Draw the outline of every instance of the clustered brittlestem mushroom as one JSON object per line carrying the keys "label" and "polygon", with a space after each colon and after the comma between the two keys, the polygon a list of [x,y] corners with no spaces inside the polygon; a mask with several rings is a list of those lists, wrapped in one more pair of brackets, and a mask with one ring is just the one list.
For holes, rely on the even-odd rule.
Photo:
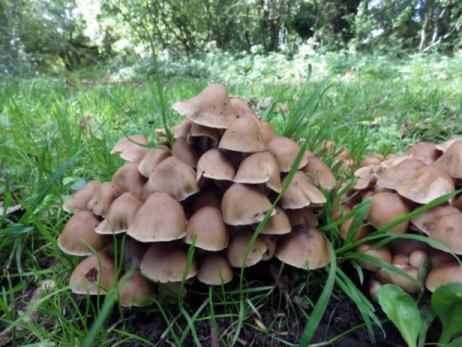
{"label": "clustered brittlestem mushroom", "polygon": [[[440,145],[427,142],[421,142],[410,146],[404,154],[391,155],[386,158],[379,155],[368,156],[361,167],[355,173],[357,180],[349,200],[344,207],[344,211],[348,212],[364,198],[371,198],[365,225],[362,226],[356,235],[357,240],[363,238],[372,230],[381,228],[400,217],[433,200],[461,188],[462,168],[462,138],[450,140]],[[428,290],[433,291],[439,286],[451,282],[462,282],[462,268],[457,258],[453,256],[462,254],[462,195],[443,205],[429,209],[408,222],[402,222],[387,231],[394,233],[415,233],[422,234],[443,244],[452,255],[437,251],[420,242],[401,239],[395,240],[387,247],[377,247],[372,244],[366,244],[359,247],[359,251],[367,255],[377,257],[405,272],[408,276],[378,268],[365,262],[360,263],[364,268],[374,273],[370,286],[370,292],[374,296],[381,284],[390,282],[396,284],[411,293],[421,290],[423,283]],[[340,228],[345,239],[352,220],[347,220]]]}
{"label": "clustered brittlestem mushroom", "polygon": [[[290,185],[274,209],[273,203],[282,190],[282,184],[300,150],[299,145],[293,140],[276,134],[270,124],[257,116],[242,99],[230,97],[222,85],[214,84],[189,100],[174,103],[173,109],[186,119],[172,130],[174,142],[149,149],[147,139],[141,135],[133,135],[120,140],[111,151],[127,162],[114,173],[111,182],[92,181],[64,203],[64,209],[74,214],[67,223],[59,239],[59,248],[71,255],[87,257],[76,268],[71,277],[71,287],[74,293],[91,295],[104,294],[122,277],[118,289],[121,304],[127,306],[141,306],[149,303],[155,293],[154,283],[176,283],[196,277],[201,282],[207,285],[223,285],[233,280],[233,268],[250,267],[274,257],[285,263],[298,268],[309,270],[321,268],[328,264],[330,256],[326,238],[316,229],[318,222],[316,211],[327,201],[322,190],[332,190],[336,185],[335,177],[327,166],[311,152],[305,152]],[[118,273],[111,252],[111,246],[116,239],[123,240],[123,260],[125,275]],[[273,213],[259,235],[254,235],[256,228],[271,209]],[[196,248],[191,259],[188,250],[192,244]]]}

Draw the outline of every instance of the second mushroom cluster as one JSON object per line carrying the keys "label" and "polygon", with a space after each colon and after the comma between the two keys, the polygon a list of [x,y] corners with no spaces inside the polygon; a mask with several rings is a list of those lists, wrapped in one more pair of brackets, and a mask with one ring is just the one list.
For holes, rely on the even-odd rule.
{"label": "second mushroom cluster", "polygon": [[[316,228],[318,221],[316,212],[326,201],[323,191],[334,189],[336,182],[330,170],[318,157],[306,150],[289,187],[276,206],[272,206],[282,189],[284,179],[291,168],[300,148],[293,140],[277,135],[270,124],[257,116],[242,99],[229,96],[223,85],[210,85],[197,96],[175,103],[172,108],[186,119],[173,129],[174,141],[151,148],[143,135],[134,135],[121,139],[114,147],[111,153],[119,155],[127,162],[115,172],[110,182],[92,181],[65,202],[64,209],[72,214],[58,240],[59,247],[70,255],[87,257],[75,268],[70,281],[71,289],[78,294],[104,294],[124,272],[130,270],[130,276],[118,290],[121,303],[127,305],[141,305],[148,302],[154,291],[153,283],[175,283],[195,277],[205,285],[221,285],[232,281],[234,268],[250,267],[275,257],[286,264],[305,269],[317,269],[325,266],[329,260],[329,251],[326,240]],[[252,236],[267,212],[272,210],[272,217],[252,244]],[[122,270],[118,269],[116,261],[122,257]],[[123,246],[117,251],[113,245],[119,241]],[[195,251],[188,253],[193,244]]]}

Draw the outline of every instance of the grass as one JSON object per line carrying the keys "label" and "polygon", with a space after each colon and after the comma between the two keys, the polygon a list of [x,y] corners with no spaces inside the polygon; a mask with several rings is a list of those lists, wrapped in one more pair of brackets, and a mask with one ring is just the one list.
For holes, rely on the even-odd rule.
{"label": "grass", "polygon": [[[336,288],[322,292],[326,279],[333,280],[325,271],[303,272],[283,267],[271,269],[275,279],[272,283],[260,282],[252,269],[246,271],[241,284],[224,288],[200,288],[190,294],[195,301],[169,305],[167,299],[159,297],[154,305],[145,309],[119,310],[112,296],[97,299],[76,297],[67,288],[68,276],[78,260],[60,253],[55,241],[67,218],[61,207],[63,199],[87,179],[109,180],[121,161],[108,153],[117,139],[127,134],[144,133],[155,143],[153,128],[163,127],[163,118],[172,127],[180,118],[158,106],[163,102],[167,105],[198,93],[209,82],[204,79],[179,78],[162,81],[147,79],[140,85],[120,85],[68,86],[64,80],[49,77],[17,78],[0,78],[0,199],[5,207],[21,204],[22,213],[0,216],[0,261],[2,265],[0,299],[0,341],[16,346],[78,346],[82,345],[121,346],[208,345],[213,338],[222,346],[242,345],[256,339],[271,345],[296,345],[302,335],[305,321],[312,322],[305,331],[305,342],[315,335],[318,347],[336,340],[334,335],[323,339],[315,330],[328,303],[348,297],[357,307],[364,323],[372,334],[380,322],[371,304],[341,267],[334,268]],[[462,132],[462,62],[460,58],[432,60],[431,64],[382,59],[379,65],[373,61],[345,66],[331,65],[331,74],[302,83],[259,83],[240,81],[228,84],[232,94],[262,98],[271,96],[273,106],[263,113],[278,130],[304,140],[310,150],[318,153],[322,141],[329,139],[348,149],[356,160],[360,160],[366,152],[392,153],[418,140],[441,140]],[[323,228],[336,251],[339,265],[343,260],[354,258],[353,243],[341,243],[336,225],[327,223]],[[31,303],[32,292],[45,280],[54,280],[55,286],[36,303]],[[155,336],[141,329],[148,321],[161,332]],[[324,214],[326,221],[335,204],[335,196],[331,196]],[[347,178],[352,174],[338,169],[337,177]],[[25,313],[34,311],[40,319],[29,319]],[[281,111],[281,105],[287,105],[289,112]],[[324,157],[327,163],[332,163],[332,157]],[[299,336],[291,336],[290,331],[297,331]]]}

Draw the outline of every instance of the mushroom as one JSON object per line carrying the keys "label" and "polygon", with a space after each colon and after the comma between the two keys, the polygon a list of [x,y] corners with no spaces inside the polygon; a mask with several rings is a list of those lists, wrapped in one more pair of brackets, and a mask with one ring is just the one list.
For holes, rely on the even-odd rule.
{"label": "mushroom", "polygon": [[227,257],[231,266],[240,268],[245,267],[250,267],[258,263],[263,260],[265,254],[268,250],[267,244],[263,241],[261,237],[257,237],[251,247],[250,244],[252,237],[252,232],[248,231],[236,231],[233,235],[230,243],[227,249]]}
{"label": "mushroom", "polygon": [[258,118],[245,101],[238,97],[231,97],[230,100],[233,118],[235,119],[244,118],[251,118],[257,120],[258,120]]}
{"label": "mushroom", "polygon": [[147,146],[148,142],[144,135],[130,135],[119,140],[113,148],[110,154],[119,154],[121,158],[127,161],[132,162],[139,162],[143,157],[147,151]]}
{"label": "mushroom", "polygon": [[457,137],[448,140],[442,143],[436,145],[436,147],[440,152],[445,153],[453,144],[457,142],[462,141],[462,137]]}
{"label": "mushroom", "polygon": [[229,235],[223,220],[222,215],[219,209],[215,207],[203,207],[194,213],[188,222],[186,232],[185,242],[192,245],[194,240],[195,241],[194,245],[198,248],[210,251],[219,251],[224,249],[228,246],[229,240]]}
{"label": "mushroom", "polygon": [[297,230],[293,230],[286,238],[280,240],[275,256],[282,262],[300,269],[312,270],[324,267],[329,263],[330,253],[327,242],[318,230],[315,229],[299,228]]}
{"label": "mushroom", "polygon": [[452,143],[447,149],[441,157],[437,160],[435,164],[449,174],[452,178],[462,179],[462,140],[459,140]]}
{"label": "mushroom", "polygon": [[197,277],[199,281],[205,284],[213,286],[226,284],[232,281],[233,277],[233,271],[226,257],[220,254],[207,254],[203,259],[198,272]]}
{"label": "mushroom", "polygon": [[117,278],[112,259],[107,255],[102,252],[94,254],[86,258],[77,265],[72,274],[69,281],[69,285],[73,293],[83,295],[101,295],[106,294],[109,289],[116,283]]}
{"label": "mushroom", "polygon": [[187,254],[182,248],[172,244],[164,244],[154,243],[149,247],[144,256],[141,263],[141,273],[146,277],[155,282],[165,283],[174,282],[180,282],[196,276],[197,270],[194,260],[188,263]]}
{"label": "mushroom", "polygon": [[[225,193],[222,200],[221,207],[225,223],[231,225],[248,225],[257,223],[263,220],[266,212],[273,207],[267,197],[258,191],[242,184],[233,184]],[[275,213],[274,209],[272,214]]]}
{"label": "mushroom", "polygon": [[183,162],[189,166],[195,168],[198,160],[198,155],[194,149],[191,144],[187,143],[186,139],[182,138],[177,138],[172,147],[172,156]]}
{"label": "mushroom", "polygon": [[186,117],[193,122],[206,127],[226,129],[231,119],[233,118],[231,104],[226,90],[224,86],[217,84],[211,84],[198,95],[188,100],[175,103],[172,108],[181,115]]}
{"label": "mushroom", "polygon": [[95,192],[92,197],[87,204],[87,209],[97,216],[105,216],[111,205],[113,201],[117,196],[117,193],[114,188],[111,182],[104,182],[99,184]]}
{"label": "mushroom", "polygon": [[315,156],[310,156],[307,165],[301,170],[317,185],[328,191],[330,191],[334,189],[336,185],[336,181],[335,177],[332,172],[327,165],[325,165],[321,159]]}
{"label": "mushroom", "polygon": [[219,144],[219,148],[238,152],[247,153],[259,152],[265,150],[265,145],[261,131],[257,120],[249,117],[242,117],[234,120],[229,127],[224,133]]}
{"label": "mushroom", "polygon": [[414,158],[418,159],[427,165],[431,164],[437,160],[440,154],[435,144],[428,142],[419,142],[409,147],[407,154],[411,155]]}
{"label": "mushroom", "polygon": [[386,168],[378,174],[377,182],[377,186],[382,189],[389,189],[396,190],[401,183],[405,181],[413,180],[415,176],[415,171],[422,168],[427,167],[424,163],[417,159],[407,157],[402,160],[389,166],[384,162],[381,164]]}
{"label": "mushroom", "polygon": [[147,183],[145,185],[144,190],[145,196],[155,192],[163,192],[172,195],[176,200],[181,201],[198,192],[199,188],[196,181],[194,169],[183,162],[173,157],[169,157],[161,162],[152,172]]}
{"label": "mushroom", "polygon": [[443,285],[450,283],[462,283],[462,267],[457,263],[449,263],[451,264],[446,264],[440,267],[437,267],[431,270],[428,275],[425,283],[426,287],[430,292],[434,292],[437,288]]}
{"label": "mushroom", "polygon": [[[281,172],[289,172],[293,163],[295,160],[299,151],[299,147],[297,143],[290,139],[285,137],[275,136],[267,145],[268,149],[275,157],[279,165]],[[309,152],[306,152],[303,157],[299,164],[298,169],[300,169],[307,165],[310,156]]]}
{"label": "mushroom", "polygon": [[100,183],[96,181],[91,181],[85,185],[82,189],[75,193],[69,198],[66,201],[63,205],[64,211],[69,212],[75,212],[81,210],[87,210],[87,205],[90,200],[96,192]]}
{"label": "mushroom", "polygon": [[297,171],[294,175],[292,180],[288,188],[282,196],[281,202],[281,206],[286,209],[298,209],[306,207],[312,205],[320,205],[325,203],[326,199],[324,195],[310,180],[303,172]]}
{"label": "mushroom", "polygon": [[149,177],[152,172],[158,164],[170,156],[171,154],[170,150],[165,146],[158,146],[160,147],[148,150],[143,158],[140,162],[138,166],[138,171],[145,177]]}
{"label": "mushroom", "polygon": [[143,203],[140,201],[131,193],[126,192],[116,199],[114,201],[110,207],[105,219],[95,228],[95,232],[101,234],[112,234],[125,233],[132,222],[136,213]]}
{"label": "mushroom", "polygon": [[135,271],[124,278],[123,277],[119,283],[118,290],[120,304],[124,307],[141,307],[149,305],[153,302],[154,292],[154,287],[152,283],[148,280],[139,272]]}
{"label": "mushroom", "polygon": [[138,165],[134,163],[127,163],[116,171],[112,177],[112,183],[115,194],[117,196],[125,192],[129,192],[133,194],[136,198],[141,199],[143,195],[143,188],[146,181],[145,177],[140,174],[138,170]]}
{"label": "mushroom", "polygon": [[[384,247],[375,247],[371,245],[367,244],[362,244],[364,245],[359,246],[358,251],[361,253],[371,257],[378,258],[390,264],[392,260],[392,256],[388,248]],[[374,272],[378,271],[381,268],[368,261],[359,261],[358,263],[365,269]]]}
{"label": "mushroom", "polygon": [[[367,218],[369,223],[376,228],[379,229],[392,222],[411,211],[398,194],[391,192],[378,192],[373,195],[370,204]],[[404,222],[395,226],[388,231],[395,233],[402,233],[406,232],[409,222]]]}
{"label": "mushroom", "polygon": [[210,149],[201,156],[198,162],[197,167],[197,180],[199,181],[201,177],[209,178],[215,180],[227,180],[232,181],[234,177],[235,173],[234,167],[232,165],[221,151],[217,149]]}
{"label": "mushroom", "polygon": [[289,219],[283,209],[276,207],[275,209],[275,213],[269,220],[263,228],[260,234],[275,235],[282,235],[290,233],[292,229]]}
{"label": "mushroom", "polygon": [[58,246],[66,254],[77,256],[84,256],[91,255],[95,250],[97,251],[105,247],[112,239],[98,234],[93,231],[100,221],[91,213],[87,211],[79,211],[70,218],[65,225],[58,239]]}
{"label": "mushroom", "polygon": [[372,165],[368,166],[362,167],[355,171],[354,175],[357,179],[352,189],[359,190],[365,190],[372,187],[376,183],[378,175],[383,169],[380,165]]}
{"label": "mushroom", "polygon": [[165,193],[154,193],[147,199],[135,215],[133,222],[128,229],[127,234],[137,240],[143,242],[165,242],[180,239],[185,236],[186,224],[185,216],[183,208],[178,202],[169,195]]}
{"label": "mushroom", "polygon": [[279,166],[274,156],[269,152],[260,152],[251,155],[242,161],[234,179],[234,182],[238,183],[253,184],[261,184],[265,183],[270,189],[278,193],[281,192],[282,186],[281,187],[280,171]]}

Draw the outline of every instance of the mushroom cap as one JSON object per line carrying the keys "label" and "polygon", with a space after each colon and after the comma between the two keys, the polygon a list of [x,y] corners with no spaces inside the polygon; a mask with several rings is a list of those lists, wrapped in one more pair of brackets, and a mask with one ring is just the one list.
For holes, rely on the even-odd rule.
{"label": "mushroom cap", "polygon": [[353,188],[353,189],[358,190],[364,190],[369,188],[375,184],[377,179],[378,175],[383,169],[380,165],[372,165],[368,166],[365,166],[358,169],[354,172],[354,176],[358,178]]}
{"label": "mushroom cap", "polygon": [[[267,144],[268,149],[275,157],[279,165],[281,172],[289,172],[293,163],[296,158],[300,148],[298,144],[294,141],[286,137],[276,136]],[[300,169],[307,165],[309,158],[309,152],[306,152],[303,157],[299,165],[298,169]]]}
{"label": "mushroom cap", "polygon": [[180,282],[196,276],[197,270],[194,260],[188,265],[187,252],[180,247],[170,244],[161,244],[155,243],[150,246],[143,257],[141,264],[141,273],[146,277],[155,282],[165,283],[174,282]]}
{"label": "mushroom cap", "polygon": [[443,171],[434,166],[427,166],[416,170],[411,177],[409,177],[401,182],[396,189],[400,195],[410,200],[421,204],[425,204],[443,195],[453,192],[455,189],[453,180]]}
{"label": "mushroom cap", "polygon": [[[403,215],[411,211],[409,208],[397,193],[384,191],[373,194],[369,209],[367,218],[369,223],[376,228],[379,229]],[[405,233],[409,224],[408,222],[404,222],[390,229],[390,232],[397,233]]]}
{"label": "mushroom cap", "polygon": [[310,208],[304,208],[300,209],[286,210],[285,212],[289,219],[290,223],[292,227],[301,226],[306,226],[308,229],[318,227],[318,218]]}
{"label": "mushroom cap", "polygon": [[236,119],[243,118],[252,118],[256,120],[259,120],[255,113],[252,111],[247,102],[242,99],[238,97],[232,96],[234,97],[230,97],[230,102],[232,113],[232,121]]}
{"label": "mushroom cap", "polygon": [[281,202],[281,206],[286,209],[298,209],[303,208],[309,206],[313,204],[318,205],[324,204],[326,201],[324,194],[318,189],[304,173],[298,170],[294,175],[292,180],[288,188],[282,197]]}
{"label": "mushroom cap", "polygon": [[449,263],[451,264],[446,264],[440,267],[435,268],[430,271],[428,275],[425,283],[426,287],[430,292],[434,292],[437,288],[443,285],[450,283],[462,283],[462,266],[456,263]]}
{"label": "mushroom cap", "polygon": [[199,94],[188,100],[178,102],[173,105],[172,108],[181,115],[186,117],[192,122],[206,127],[227,129],[229,123],[229,119],[232,118],[232,112],[230,100],[227,91],[223,85],[215,84],[211,84]]}
{"label": "mushroom cap", "polygon": [[419,142],[410,146],[406,152],[414,158],[418,159],[427,165],[430,165],[438,159],[440,152],[437,148],[435,144],[430,142]]}
{"label": "mushroom cap", "polygon": [[209,139],[212,145],[213,146],[217,146],[221,136],[221,131],[220,129],[205,127],[198,124],[192,123],[192,125],[189,133],[186,138],[188,143],[193,143],[195,138],[204,138]]}
{"label": "mushroom cap", "polygon": [[260,119],[259,122],[260,127],[264,143],[266,144],[270,142],[276,135],[276,134],[271,124],[268,122],[264,120]]}
{"label": "mushroom cap", "polygon": [[256,190],[244,185],[235,183],[224,194],[221,205],[224,220],[226,224],[233,225],[248,225],[257,223],[263,220],[266,212],[272,208],[271,203],[265,195]]}
{"label": "mushroom cap", "polygon": [[395,158],[394,161],[389,167],[384,161],[382,164],[386,168],[379,173],[378,172],[377,186],[382,189],[389,189],[396,190],[402,182],[409,180],[414,178],[415,171],[426,166],[424,163],[417,159],[407,157],[402,160],[397,161],[397,164]]}
{"label": "mushroom cap", "polygon": [[269,220],[261,232],[261,234],[274,235],[281,235],[290,233],[292,229],[289,219],[285,212],[281,208],[277,207],[275,209],[275,213]]}
{"label": "mushroom cap", "polygon": [[199,180],[202,176],[208,178],[215,180],[227,180],[232,181],[234,177],[235,173],[234,168],[230,162],[226,157],[223,152],[217,149],[210,149],[201,156],[197,164],[197,180]]}
{"label": "mushroom cap", "polygon": [[176,139],[180,138],[184,138],[186,139],[189,135],[191,131],[192,126],[194,123],[187,119],[185,120],[184,120],[178,124],[173,128],[173,137]]}
{"label": "mushroom cap", "polygon": [[444,218],[449,215],[455,214],[459,214],[461,212],[456,208],[449,205],[441,205],[428,210],[421,214],[411,220],[412,224],[419,230],[425,234],[430,235],[435,223],[442,218]]}
{"label": "mushroom cap", "polygon": [[451,144],[440,158],[436,161],[436,165],[448,173],[451,177],[460,179],[462,176],[462,139]]}
{"label": "mushroom cap", "polygon": [[77,256],[85,256],[93,254],[93,250],[99,250],[105,247],[112,239],[98,234],[93,231],[100,221],[91,213],[87,211],[79,211],[70,218],[65,225],[58,239],[58,246],[66,254]]}
{"label": "mushroom cap", "polygon": [[252,231],[236,231],[233,235],[230,243],[227,249],[227,257],[231,266],[240,268],[253,266],[262,261],[268,249],[267,245],[261,237],[257,237],[253,245],[253,247],[249,248],[248,254],[246,253],[250,243],[252,236]]}
{"label": "mushroom cap", "polygon": [[[364,254],[375,258],[379,258],[386,262],[391,263],[392,259],[392,255],[388,248],[384,247],[376,247],[366,244],[362,244],[358,249],[359,252]],[[360,261],[359,264],[367,270],[375,272],[381,268],[366,261]]]}
{"label": "mushroom cap", "polygon": [[139,162],[143,157],[148,149],[145,146],[149,143],[144,135],[130,135],[119,140],[116,144],[111,151],[111,154],[119,154],[121,158],[127,161],[132,162]]}
{"label": "mushroom cap", "polygon": [[95,192],[87,204],[87,209],[97,216],[105,216],[111,205],[113,201],[117,196],[117,193],[114,188],[111,182],[104,182],[99,184]]}
{"label": "mushroom cap", "polygon": [[219,285],[226,284],[232,281],[233,277],[233,271],[226,257],[221,254],[207,254],[203,259],[198,272],[197,277],[199,281],[205,284],[214,286],[215,285]]}
{"label": "mushroom cap", "polygon": [[83,188],[76,192],[69,198],[64,202],[63,207],[64,211],[69,212],[75,212],[79,210],[86,210],[88,203],[95,193],[100,183],[94,180],[87,183]]}
{"label": "mushroom cap", "polygon": [[224,249],[228,246],[229,240],[229,236],[220,211],[219,208],[213,207],[203,207],[194,213],[188,222],[186,232],[185,243],[192,244],[195,238],[195,247],[209,251],[219,251]]}
{"label": "mushroom cap", "polygon": [[447,151],[451,145],[457,142],[462,141],[462,137],[457,137],[448,140],[442,143],[436,145],[436,147],[439,151],[443,153]]}
{"label": "mushroom cap", "polygon": [[149,179],[144,188],[145,196],[155,192],[163,192],[172,195],[176,200],[181,201],[198,192],[199,188],[197,184],[194,169],[183,162],[173,157],[169,157],[156,166],[149,177]]}
{"label": "mushroom cap", "polygon": [[143,158],[140,162],[138,166],[138,170],[144,177],[149,177],[152,172],[158,164],[171,155],[170,150],[165,146],[160,146],[157,148],[149,149]]}
{"label": "mushroom cap", "polygon": [[302,170],[312,181],[315,185],[319,186],[328,191],[330,191],[335,188],[336,184],[336,179],[332,172],[326,164],[319,158],[315,156],[310,156],[307,164]]}
{"label": "mushroom cap", "polygon": [[83,295],[100,295],[104,294],[116,283],[117,277],[112,260],[109,256],[102,252],[91,255],[79,263],[72,273],[69,281],[69,285],[73,293]]}
{"label": "mushroom cap", "polygon": [[265,183],[272,190],[279,193],[282,188],[281,184],[280,171],[278,163],[274,156],[269,152],[259,152],[251,155],[244,159],[241,163],[234,179],[234,182],[238,183],[253,184],[261,184]]}
{"label": "mushroom cap", "polygon": [[250,117],[241,117],[236,119],[235,119],[224,133],[219,144],[219,148],[233,151],[246,153],[259,152],[265,150],[265,145],[261,131],[257,120]]}
{"label": "mushroom cap", "polygon": [[119,282],[118,290],[119,296],[119,301],[122,307],[141,307],[146,306],[152,303],[154,296],[154,287],[152,283],[147,279],[139,272],[135,271],[126,278]]}
{"label": "mushroom cap", "polygon": [[101,234],[115,234],[127,232],[128,227],[133,221],[135,215],[142,204],[133,194],[126,192],[116,199],[114,201],[109,209],[105,219],[95,228],[95,232]]}
{"label": "mushroom cap", "polygon": [[138,170],[138,165],[135,163],[127,163],[116,171],[112,177],[112,183],[116,196],[117,196],[125,192],[129,192],[133,194],[136,198],[141,199],[143,195],[143,188],[146,181],[145,177],[140,174]]}
{"label": "mushroom cap", "polygon": [[293,231],[286,237],[279,242],[275,256],[282,262],[301,269],[312,270],[324,267],[329,263],[330,253],[327,242],[320,232],[315,229],[300,228]]}
{"label": "mushroom cap", "polygon": [[177,138],[172,147],[172,155],[189,166],[195,168],[197,164],[198,159],[198,155],[195,150],[191,144],[187,143],[186,139],[182,138]]}
{"label": "mushroom cap", "polygon": [[162,242],[180,239],[185,236],[186,225],[185,214],[182,206],[174,199],[169,195],[165,193],[154,193],[148,198],[137,212],[132,223],[128,229],[127,234],[137,240],[143,242]]}

